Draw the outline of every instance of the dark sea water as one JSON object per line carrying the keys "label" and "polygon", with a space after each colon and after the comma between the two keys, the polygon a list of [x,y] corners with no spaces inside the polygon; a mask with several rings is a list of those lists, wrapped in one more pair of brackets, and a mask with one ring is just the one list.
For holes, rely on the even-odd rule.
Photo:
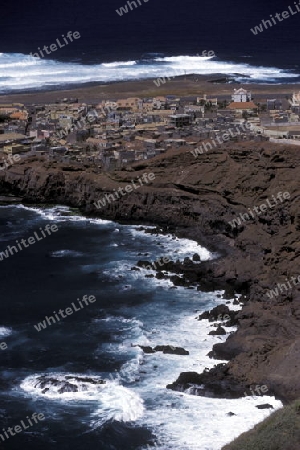
{"label": "dark sea water", "polygon": [[[35,412],[44,414],[46,420],[0,443],[5,449],[46,450],[137,450],[155,448],[163,450],[220,450],[223,445],[264,418],[269,413],[254,406],[268,402],[279,408],[280,403],[271,398],[245,398],[238,400],[220,400],[192,396],[167,390],[166,385],[174,381],[183,370],[201,372],[219,362],[210,360],[207,355],[213,344],[222,341],[224,337],[207,336],[211,325],[194,319],[200,312],[223,302],[215,293],[206,293],[182,288],[174,289],[168,281],[145,278],[146,271],[132,271],[131,267],[141,258],[153,260],[163,255],[173,259],[190,257],[197,251],[203,258],[211,256],[194,242],[146,234],[133,227],[106,221],[87,219],[64,207],[30,208],[3,205],[0,209],[0,252],[50,223],[58,225],[58,232],[0,262],[1,299],[0,304],[0,341],[7,344],[7,350],[0,350],[0,433],[19,424]],[[29,1],[18,0],[0,4],[0,92],[59,87],[97,81],[102,82],[193,73],[231,73],[239,81],[294,82],[299,80],[299,14],[254,37],[249,29],[271,15],[287,8],[286,2],[276,0],[271,2],[226,0],[150,1],[121,17],[114,11],[125,4],[125,0],[65,0]],[[85,295],[95,295],[96,302],[39,332],[33,327],[61,308],[65,309]],[[70,30],[80,32],[81,38],[40,60],[27,59],[40,47],[51,44]],[[137,345],[167,345],[182,346],[191,353],[188,357],[160,354],[145,355]],[[77,392],[63,392],[59,389],[67,380]],[[210,59],[201,56],[204,50],[213,50],[217,57]],[[48,385],[40,387],[39,378],[48,376]],[[228,417],[229,410],[237,415]],[[101,378],[106,384],[96,384]]]}
{"label": "dark sea water", "polygon": [[[236,80],[243,82],[274,82],[278,83],[299,81],[299,31],[300,12],[255,35],[249,30],[279,12],[286,10],[295,3],[281,0],[267,1],[254,0],[250,2],[233,0],[189,0],[184,2],[177,0],[150,0],[146,3],[141,0],[141,5],[120,17],[115,11],[126,4],[125,0],[77,0],[54,0],[26,2],[19,0],[1,6],[0,27],[0,92],[23,90],[84,83],[176,75],[195,72],[200,74],[223,73],[236,74]],[[28,59],[28,55],[36,52],[45,45],[49,46],[69,31],[78,31],[81,37],[38,61]],[[208,60],[200,56],[204,50],[213,50],[216,57]]]}
{"label": "dark sea water", "polygon": [[[22,206],[1,206],[0,211],[0,252],[21,239],[26,239],[48,224],[56,224],[59,230],[44,239],[0,261],[1,296],[0,307],[0,341],[7,344],[7,350],[0,350],[0,431],[18,425],[35,412],[44,414],[45,420],[1,443],[2,448],[13,449],[74,450],[78,449],[132,450],[156,448],[167,450],[220,450],[222,445],[252,426],[268,414],[265,410],[258,410],[255,405],[268,402],[279,408],[280,403],[272,398],[245,398],[238,400],[222,400],[197,397],[167,390],[166,385],[176,379],[181,372],[190,370],[200,372],[216,363],[206,356],[214,343],[222,341],[225,337],[207,336],[211,324],[195,320],[198,313],[223,302],[215,293],[206,293],[182,288],[174,289],[169,281],[145,278],[146,270],[132,271],[131,267],[141,258],[153,261],[162,256],[180,260],[197,252],[205,259],[213,256],[195,242],[170,236],[147,235],[136,226],[127,226],[98,219],[87,219],[65,207],[26,208]],[[39,332],[34,327],[46,317],[77,302],[85,295],[94,295],[97,301]],[[145,355],[137,345],[164,345],[182,346],[191,353],[187,357],[160,353]],[[59,391],[67,380],[73,387],[71,392]],[[48,384],[41,387],[38,379],[42,376],[48,376]],[[230,410],[237,415],[231,417],[227,415]],[[96,384],[100,380],[105,380],[106,384]]]}

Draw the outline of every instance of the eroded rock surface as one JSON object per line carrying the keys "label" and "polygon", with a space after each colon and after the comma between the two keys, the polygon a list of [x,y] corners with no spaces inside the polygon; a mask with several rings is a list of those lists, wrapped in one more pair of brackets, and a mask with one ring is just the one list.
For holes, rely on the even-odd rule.
{"label": "eroded rock surface", "polygon": [[[237,315],[238,331],[227,339],[226,343],[215,344],[213,351],[215,356],[230,359],[226,375],[242,383],[265,384],[280,396],[288,400],[300,397],[300,293],[297,285],[270,298],[268,292],[291,277],[300,275],[299,259],[300,247],[300,217],[299,198],[300,153],[298,148],[293,146],[251,142],[236,144],[225,144],[196,158],[185,148],[170,151],[151,160],[134,164],[130,169],[107,174],[98,173],[95,168],[80,168],[74,171],[55,163],[32,158],[0,172],[0,187],[2,195],[13,194],[30,203],[59,203],[81,208],[84,213],[114,220],[154,223],[171,233],[197,240],[220,256],[211,261],[192,262],[186,265],[184,276],[187,282],[195,283],[201,291],[224,287],[230,295],[234,290],[247,296],[248,302]],[[151,172],[155,173],[155,180],[150,184],[144,186],[99,210],[94,204],[107,193],[131,183],[137,176]],[[243,214],[277,196],[278,192],[289,192],[290,199],[267,208],[265,212],[255,215],[233,227],[229,222]]]}

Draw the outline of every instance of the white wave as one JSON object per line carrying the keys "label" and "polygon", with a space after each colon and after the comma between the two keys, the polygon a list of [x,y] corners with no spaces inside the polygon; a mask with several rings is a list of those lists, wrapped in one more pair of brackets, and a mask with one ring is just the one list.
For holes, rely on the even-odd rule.
{"label": "white wave", "polygon": [[59,250],[50,253],[50,256],[59,258],[66,257],[76,257],[84,255],[82,253],[70,250]]}
{"label": "white wave", "polygon": [[8,327],[6,327],[0,326],[0,337],[4,337],[8,336],[12,334],[12,329]]}
{"label": "white wave", "polygon": [[199,61],[203,62],[204,61],[211,60],[215,57],[211,56],[175,56],[173,57],[162,57],[164,58],[159,57],[155,58],[156,61],[163,62],[173,62],[181,64],[183,62],[184,62],[188,61],[190,64],[195,63],[199,64]]}
{"label": "white wave", "polygon": [[105,67],[110,67],[127,66],[132,66],[137,64],[137,62],[135,61],[128,61],[124,62],[120,62],[106,63],[101,64]]}
{"label": "white wave", "polygon": [[110,382],[107,388],[101,398],[101,407],[96,410],[92,415],[95,419],[91,424],[93,428],[96,428],[103,425],[107,420],[113,420],[127,422],[132,422],[141,418],[144,413],[144,407],[142,399],[136,393],[113,382]]}
{"label": "white wave", "polygon": [[175,70],[181,69],[187,73],[205,74],[204,75],[215,73],[230,74],[235,74],[239,73],[256,80],[268,78],[275,78],[290,77],[288,78],[298,77],[299,75],[277,68],[272,67],[252,66],[248,64],[239,64],[232,62],[219,61],[212,57],[204,57],[179,56],[175,57],[156,58],[157,61],[170,63],[171,68]]}
{"label": "white wave", "polygon": [[263,403],[271,403],[276,411],[281,407],[280,402],[271,397],[263,397],[258,401],[252,398],[244,398],[237,400],[212,399],[208,398],[191,396],[187,394],[179,393],[164,397],[164,391],[161,390],[154,402],[159,402],[159,406],[155,409],[147,410],[147,414],[138,422],[141,426],[150,425],[156,437],[156,450],[173,450],[177,447],[181,450],[220,450],[227,444],[244,432],[250,429],[270,415],[270,410],[258,410],[256,406]]}
{"label": "white wave", "polygon": [[[118,330],[118,333],[122,332],[122,336],[123,342],[121,346],[124,352],[127,353],[136,349],[131,346],[131,339],[134,337],[138,337],[142,335],[143,322],[142,322],[135,318],[126,318],[123,316],[112,316],[110,315],[104,318],[97,318],[92,320],[93,327],[98,329],[100,324],[102,330],[104,329],[111,330],[112,328]],[[126,336],[128,336],[129,341],[125,345]]]}
{"label": "white wave", "polygon": [[[147,239],[155,240],[159,239],[159,243],[162,244],[159,248],[161,249],[161,254],[167,255],[172,259],[183,259],[184,257],[188,257],[192,258],[195,253],[199,254],[201,261],[204,261],[212,258],[213,254],[193,240],[184,238],[180,238],[170,235],[164,235],[162,234],[158,236],[140,230],[140,226],[132,226],[130,230],[133,236],[138,236]],[[154,227],[147,226],[149,227],[143,226],[144,230],[146,228],[150,229]],[[172,257],[170,256],[175,255]]]}
{"label": "white wave", "polygon": [[103,385],[102,380],[99,376],[89,376],[77,374],[49,373],[29,376],[23,380],[20,386],[27,394],[34,398],[38,398],[43,397],[49,400],[62,401],[67,404],[70,403],[86,401],[93,401],[97,403],[96,409],[92,414],[91,426],[95,428],[108,421],[113,420],[127,422],[135,421],[143,416],[144,410],[143,401],[140,396],[129,389],[119,385],[117,381],[105,380]]}
{"label": "white wave", "polygon": [[[135,265],[137,258],[135,257],[131,264],[128,264],[128,261],[119,261],[112,263],[112,267],[102,272],[107,278],[112,281],[128,279],[132,284],[128,284],[121,286],[120,290],[124,291],[132,289],[136,285],[133,283],[137,283],[137,289],[142,281],[144,287],[148,286],[156,288],[161,287],[159,288],[169,289],[174,286],[172,282],[168,279],[160,279],[156,278],[157,271],[153,270],[150,270],[142,268],[139,268],[139,271],[131,270],[131,267]],[[153,275],[153,278],[145,278],[146,275]],[[183,289],[185,288],[178,287],[178,289]]]}
{"label": "white wave", "polygon": [[[211,302],[204,309],[210,309],[220,303],[224,303],[224,299],[215,297],[222,292],[211,294],[203,294],[193,291],[185,292],[187,304],[193,303],[192,309],[200,306],[200,310],[191,314],[188,307],[178,315],[176,311],[176,302],[167,304],[160,302],[140,305],[135,311],[136,316],[143,320],[143,325],[135,335],[128,334],[126,339],[113,350],[122,355],[131,350],[131,359],[125,363],[119,371],[120,379],[131,383],[132,390],[144,399],[147,408],[137,424],[151,429],[156,437],[157,449],[170,450],[177,448],[181,450],[220,450],[224,445],[268,416],[274,410],[258,410],[256,406],[265,403],[271,404],[275,410],[282,406],[281,402],[270,396],[245,397],[231,400],[194,396],[166,389],[166,385],[175,381],[181,372],[192,371],[200,373],[206,368],[211,368],[216,364],[224,361],[211,360],[207,355],[215,342],[223,342],[228,336],[212,336],[207,333],[213,329],[213,324],[207,320],[199,321],[195,319],[203,309],[203,300]],[[159,353],[143,354],[137,345],[153,346],[160,345],[170,345],[182,347],[189,351],[189,355],[184,356]],[[240,305],[233,305],[231,299],[229,309],[240,309]],[[235,327],[226,328],[228,333],[235,330]],[[236,414],[231,416],[230,412]]]}
{"label": "white wave", "polygon": [[213,57],[191,56],[182,56],[158,58],[149,61],[132,61],[105,63],[92,65],[87,65],[71,62],[61,62],[47,59],[27,57],[28,55],[17,53],[7,54],[0,54],[0,91],[14,90],[18,89],[43,88],[49,86],[95,82],[103,82],[163,77],[196,73],[206,75],[215,73],[224,74],[242,74],[246,77],[243,81],[247,82],[247,77],[252,81],[298,77],[296,73],[274,67],[259,67],[246,64],[222,61]]}
{"label": "white wave", "polygon": [[71,221],[82,222],[87,220],[85,217],[72,214],[70,208],[65,206],[57,205],[58,206],[47,208],[30,207],[26,207],[26,208],[36,212],[44,218],[53,221],[60,222]]}
{"label": "white wave", "polygon": [[[136,249],[126,253],[127,259],[114,261],[109,262],[109,267],[101,272],[108,280],[115,281],[126,279],[126,285],[134,288],[139,286],[141,282],[146,286],[153,288],[153,287],[168,290],[174,286],[173,282],[168,278],[155,278],[163,262],[162,258],[167,258],[174,261],[178,259],[181,261],[186,257],[192,258],[195,253],[199,255],[201,260],[197,264],[212,258],[216,256],[210,252],[195,241],[184,238],[178,238],[172,235],[154,234],[145,232],[146,229],[151,230],[153,226],[129,225],[131,226],[122,226],[122,238],[124,234],[127,240],[131,234],[131,239],[136,242],[139,249],[138,256]],[[131,268],[136,265],[138,259],[146,260],[156,264],[156,270],[139,267],[137,271]],[[140,247],[141,244],[148,247],[146,255]],[[169,277],[176,274],[163,270],[162,272]],[[177,290],[184,290],[185,287],[178,286]],[[123,285],[122,290],[130,289]]]}
{"label": "white wave", "polygon": [[74,214],[70,208],[66,206],[58,205],[48,208],[30,207],[22,205],[17,205],[16,207],[28,210],[28,211],[32,211],[38,214],[44,218],[51,221],[60,222],[86,222],[94,224],[112,224],[112,221],[92,218],[87,217]]}

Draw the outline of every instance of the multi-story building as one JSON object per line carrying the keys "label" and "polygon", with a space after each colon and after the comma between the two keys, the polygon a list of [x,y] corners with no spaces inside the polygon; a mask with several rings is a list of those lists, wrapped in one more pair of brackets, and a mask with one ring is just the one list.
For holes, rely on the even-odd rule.
{"label": "multi-story building", "polygon": [[252,100],[252,96],[251,92],[246,90],[242,88],[238,89],[234,89],[234,92],[232,96],[232,101],[237,103],[240,102],[249,102]]}

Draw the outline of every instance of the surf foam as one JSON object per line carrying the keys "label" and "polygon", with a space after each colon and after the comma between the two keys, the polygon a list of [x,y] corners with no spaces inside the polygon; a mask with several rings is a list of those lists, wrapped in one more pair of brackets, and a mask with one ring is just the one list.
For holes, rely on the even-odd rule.
{"label": "surf foam", "polygon": [[1,53],[0,58],[0,92],[34,89],[93,82],[105,82],[164,77],[197,73],[201,75],[220,74],[229,74],[233,75],[242,74],[243,81],[257,81],[280,80],[284,78],[292,79],[300,75],[274,67],[259,67],[244,63],[236,63],[228,61],[222,61],[214,57],[192,56],[158,57],[145,60],[113,62],[90,65],[72,62],[62,62],[54,60],[33,58],[21,53]]}
{"label": "surf foam", "polygon": [[90,376],[79,374],[48,373],[48,374],[31,375],[24,379],[20,386],[27,394],[34,398],[45,398],[52,401],[59,401],[63,402],[67,405],[71,403],[79,403],[89,401],[97,402],[97,408],[92,414],[92,418],[91,424],[92,428],[98,427],[109,421],[113,420],[123,422],[128,422],[135,421],[143,416],[144,410],[143,401],[138,394],[120,385],[117,381],[103,380],[99,377],[94,375]]}

